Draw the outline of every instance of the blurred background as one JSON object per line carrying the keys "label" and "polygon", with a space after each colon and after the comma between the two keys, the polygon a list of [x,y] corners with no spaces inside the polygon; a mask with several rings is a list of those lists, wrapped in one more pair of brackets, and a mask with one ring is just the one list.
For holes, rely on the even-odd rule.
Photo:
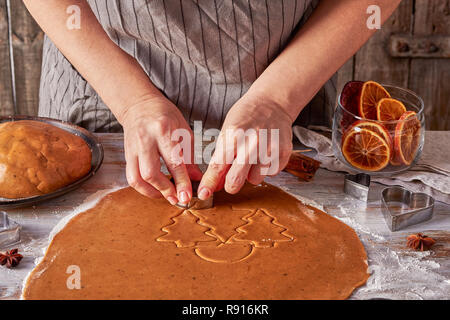
{"label": "blurred background", "polygon": [[[411,89],[424,98],[427,130],[450,130],[450,0],[403,0],[396,12],[368,43],[339,70],[339,91],[348,80],[373,80],[381,83],[397,85]],[[0,0],[0,115],[37,115],[39,85],[42,54],[43,33],[27,11],[21,0]]]}

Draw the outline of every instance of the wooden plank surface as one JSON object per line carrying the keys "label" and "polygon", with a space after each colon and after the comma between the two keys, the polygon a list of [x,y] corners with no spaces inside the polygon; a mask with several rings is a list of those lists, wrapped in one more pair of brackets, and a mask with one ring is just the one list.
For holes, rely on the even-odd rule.
{"label": "wooden plank surface", "polygon": [[[402,34],[412,37],[431,38],[436,36],[438,40],[449,35],[450,25],[449,0],[404,0],[389,20],[362,49],[339,70],[338,87],[339,92],[344,84],[351,79],[360,80],[371,80],[408,87],[423,97],[426,105],[426,120],[428,129],[439,130],[450,130],[450,109],[448,105],[450,98],[450,91],[447,86],[450,81],[450,59],[391,58],[389,54],[389,39],[392,34]],[[43,33],[28,13],[21,1],[11,0],[12,40],[14,54],[17,100],[16,113],[33,115],[37,115]],[[6,0],[0,0],[0,115],[15,114],[12,93],[8,29],[6,10]]]}
{"label": "wooden plank surface", "polygon": [[409,63],[408,59],[393,59],[390,55],[387,49],[388,44],[391,33],[410,33],[413,9],[413,0],[404,0],[393,14],[368,42],[357,52],[355,59],[355,66],[354,79],[363,81],[372,80],[382,83],[407,87],[408,83],[408,77]]}
{"label": "wooden plank surface", "polygon": [[383,83],[407,86],[408,72],[409,66],[408,61],[394,60],[386,49],[391,33],[395,32],[410,33],[411,23],[411,17],[413,10],[413,0],[407,0],[402,2],[393,14],[366,44],[350,59],[341,68],[338,72],[338,82],[337,87],[339,94],[347,81],[356,80],[366,81],[371,80]]}
{"label": "wooden plank surface", "polygon": [[409,64],[406,60],[394,60],[386,49],[391,33],[396,32],[409,33],[411,24],[411,15],[413,11],[413,0],[407,0],[402,2],[400,6],[386,22],[364,46],[350,59],[344,64],[338,72],[338,80],[337,89],[339,94],[342,90],[343,86],[349,81],[354,80],[359,80],[363,81],[372,80],[383,83],[407,86]]}
{"label": "wooden plank surface", "polygon": [[422,36],[414,35],[404,35],[394,34],[390,36],[389,45],[389,51],[392,57],[409,58],[424,58],[433,59],[450,58],[450,35],[426,35]]}
{"label": "wooden plank surface", "polygon": [[14,53],[17,106],[17,114],[24,115],[37,115],[38,111],[38,107],[39,87],[41,70],[42,56],[42,50],[44,34],[40,28],[31,16],[25,7],[22,1],[17,1],[11,0],[12,42]]}
{"label": "wooden plank surface", "polygon": [[8,31],[8,22],[7,7],[6,0],[0,0],[0,116],[2,116],[14,114],[14,106],[13,99],[12,80],[10,62],[9,38]]}
{"label": "wooden plank surface", "polygon": [[[364,245],[368,254],[371,277],[366,285],[355,291],[351,299],[367,299],[380,297],[394,299],[449,299],[450,290],[450,206],[440,203],[436,203],[435,214],[431,221],[397,232],[390,232],[385,223],[380,208],[379,194],[384,187],[378,184],[372,184],[368,204],[357,201],[343,193],[343,174],[320,169],[312,182],[302,182],[288,173],[282,173],[266,181],[278,186],[300,199],[312,199],[328,213],[354,228]],[[67,195],[31,208],[24,209],[8,210],[10,218],[22,224],[22,241],[17,246],[24,255],[24,259],[18,268],[11,270],[0,267],[0,299],[17,299],[20,294],[23,280],[42,255],[47,243],[48,236],[53,227],[62,219],[71,213],[89,197],[91,201],[99,196],[94,193],[104,190],[126,186],[125,165],[123,150],[123,136],[119,134],[99,134],[105,150],[105,157],[103,165],[97,174],[77,190]],[[405,247],[406,235],[417,232],[425,232],[439,241],[431,251],[423,253],[414,251]]]}
{"label": "wooden plank surface", "polygon": [[345,84],[349,81],[354,80],[355,62],[355,56],[353,56],[339,69],[338,74],[338,78],[336,87],[337,89],[337,94],[337,100]]}
{"label": "wooden plank surface", "polygon": [[[449,88],[450,80],[450,59],[422,59],[418,58],[411,61],[410,79],[408,85],[411,89],[419,94],[424,99],[425,105],[425,116],[427,128],[435,130],[450,130],[450,92]],[[425,36],[450,35],[450,1],[436,0],[417,0],[416,4],[414,20],[414,36]]]}

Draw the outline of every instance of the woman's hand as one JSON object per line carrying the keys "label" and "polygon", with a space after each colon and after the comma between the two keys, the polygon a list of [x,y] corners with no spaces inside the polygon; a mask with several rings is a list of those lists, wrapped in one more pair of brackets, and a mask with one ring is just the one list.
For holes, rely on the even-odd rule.
{"label": "woman's hand", "polygon": [[228,193],[235,194],[242,188],[246,180],[253,184],[259,184],[263,181],[265,176],[277,175],[286,165],[292,150],[292,127],[293,120],[280,106],[266,98],[260,98],[249,96],[244,96],[234,105],[228,113],[217,141],[216,148],[206,172],[199,187],[199,195],[200,199],[206,199],[214,192],[224,187]]}
{"label": "woman's hand", "polygon": [[[154,96],[142,99],[141,101],[127,108],[119,119],[124,129],[124,142],[126,163],[126,176],[130,185],[143,195],[154,198],[163,196],[172,204],[189,202],[192,196],[191,180],[199,181],[203,174],[192,161],[193,155],[188,164],[183,159],[183,155],[180,151],[180,140],[172,141],[174,131],[179,129],[188,134],[192,155],[193,137],[192,132],[179,110],[169,100],[162,96]],[[162,157],[169,171],[175,180],[176,188],[161,171],[160,155]]]}
{"label": "woman's hand", "polygon": [[[114,43],[102,27],[86,1],[80,0],[47,0],[41,2],[26,0],[25,4],[44,31],[80,73],[93,87],[123,126],[125,133],[125,149],[127,164],[127,178],[131,186],[146,196],[157,197],[162,195],[173,204],[180,202],[187,203],[191,197],[191,180],[201,180],[201,173],[195,165],[185,165],[180,156],[172,154],[178,142],[170,140],[174,130],[182,128],[188,133],[193,134],[178,109],[155,87],[137,61]],[[77,5],[83,14],[80,29],[75,32],[67,28],[67,7]],[[176,183],[176,188],[160,170],[160,156],[162,156]],[[138,100],[132,100],[136,97],[143,97]]]}

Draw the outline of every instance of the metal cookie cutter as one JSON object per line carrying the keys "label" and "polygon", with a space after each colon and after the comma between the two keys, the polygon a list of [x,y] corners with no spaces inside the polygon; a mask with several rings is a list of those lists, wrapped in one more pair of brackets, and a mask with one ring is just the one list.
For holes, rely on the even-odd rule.
{"label": "metal cookie cutter", "polygon": [[10,244],[18,242],[20,239],[20,225],[15,222],[11,220],[9,220],[7,213],[3,211],[0,211],[0,247],[6,246]]}
{"label": "metal cookie cutter", "polygon": [[[181,208],[186,209],[198,209],[196,210],[207,209],[213,207],[213,194],[206,200],[202,200],[198,198],[197,193],[200,182],[198,181],[192,181],[192,197],[190,202],[186,204],[178,203],[176,205]],[[172,178],[169,180],[173,183],[174,183],[174,179]]]}
{"label": "metal cookie cutter", "polygon": [[370,175],[364,173],[360,173],[355,175],[349,174],[345,174],[344,187],[344,192],[349,195],[359,200],[367,202],[368,198],[370,183]]}
{"label": "metal cookie cutter", "polygon": [[396,231],[411,225],[426,221],[432,218],[434,206],[434,199],[429,195],[422,193],[414,193],[402,187],[387,187],[382,192],[382,211],[387,224],[391,231]]}

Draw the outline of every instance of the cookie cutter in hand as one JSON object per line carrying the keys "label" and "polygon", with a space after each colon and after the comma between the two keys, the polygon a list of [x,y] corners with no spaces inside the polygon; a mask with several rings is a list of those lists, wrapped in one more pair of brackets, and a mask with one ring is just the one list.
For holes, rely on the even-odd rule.
{"label": "cookie cutter in hand", "polygon": [[368,198],[370,183],[370,175],[364,173],[360,173],[355,175],[349,174],[345,174],[344,187],[344,192],[349,195],[359,200],[367,202]]}
{"label": "cookie cutter in hand", "polygon": [[[189,203],[186,204],[182,203],[177,203],[176,206],[177,206],[184,209],[198,209],[196,210],[207,209],[213,207],[213,194],[206,200],[202,200],[198,198],[197,193],[200,182],[198,181],[191,181],[192,187],[192,197]],[[174,183],[174,181],[173,177],[169,180],[173,183]]]}
{"label": "cookie cutter in hand", "polygon": [[3,211],[0,211],[0,247],[2,247],[18,242],[20,239],[20,225],[13,221],[9,219],[7,213]]}
{"label": "cookie cutter in hand", "polygon": [[434,199],[429,195],[422,193],[414,193],[402,187],[388,187],[383,190],[381,196],[382,212],[387,224],[391,231],[396,231],[431,219],[433,215],[434,205]]}

